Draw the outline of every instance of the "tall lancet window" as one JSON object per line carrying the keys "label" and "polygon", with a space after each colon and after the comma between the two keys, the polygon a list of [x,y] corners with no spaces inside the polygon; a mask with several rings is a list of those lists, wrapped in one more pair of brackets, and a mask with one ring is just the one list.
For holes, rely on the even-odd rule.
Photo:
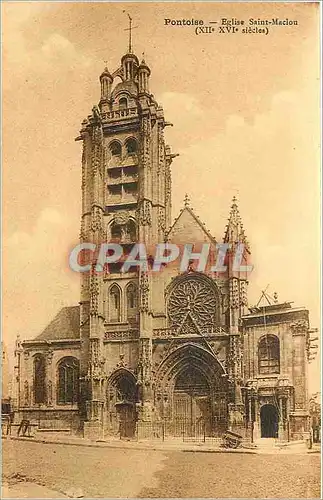
{"label": "tall lancet window", "polygon": [[79,362],[76,358],[72,357],[65,357],[59,362],[58,369],[58,403],[64,404],[65,403],[75,403],[78,401],[79,381]]}
{"label": "tall lancet window", "polygon": [[37,404],[46,404],[46,361],[44,355],[40,354],[37,354],[34,359],[34,402]]}
{"label": "tall lancet window", "polygon": [[112,285],[109,292],[109,315],[110,321],[115,322],[120,322],[121,318],[121,293],[119,287],[116,285]]}
{"label": "tall lancet window", "polygon": [[279,340],[277,336],[273,335],[266,335],[260,339],[258,347],[258,358],[259,374],[276,374],[280,372],[280,349]]}
{"label": "tall lancet window", "polygon": [[127,242],[131,242],[132,243],[137,241],[137,230],[136,225],[134,221],[131,220],[127,223],[126,228],[126,234]]}
{"label": "tall lancet window", "polygon": [[138,145],[136,140],[133,138],[128,138],[126,142],[126,149],[128,154],[133,154],[137,153],[138,149]]}
{"label": "tall lancet window", "polygon": [[115,223],[114,222],[111,226],[111,237],[112,241],[119,242],[122,238],[122,229],[120,225]]}
{"label": "tall lancet window", "polygon": [[112,156],[121,156],[122,149],[121,144],[117,141],[115,140],[111,142],[109,146],[110,150]]}
{"label": "tall lancet window", "polygon": [[127,319],[133,319],[136,317],[137,309],[137,296],[138,292],[137,288],[134,283],[130,283],[127,287],[126,292],[126,297],[127,305],[126,303],[127,309]]}

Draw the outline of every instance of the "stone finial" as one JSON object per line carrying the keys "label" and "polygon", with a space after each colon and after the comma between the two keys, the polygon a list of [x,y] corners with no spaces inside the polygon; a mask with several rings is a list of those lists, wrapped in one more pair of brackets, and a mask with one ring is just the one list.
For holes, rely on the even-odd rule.
{"label": "stone finial", "polygon": [[186,192],[184,199],[184,206],[187,207],[189,206],[190,202],[190,200],[187,193]]}

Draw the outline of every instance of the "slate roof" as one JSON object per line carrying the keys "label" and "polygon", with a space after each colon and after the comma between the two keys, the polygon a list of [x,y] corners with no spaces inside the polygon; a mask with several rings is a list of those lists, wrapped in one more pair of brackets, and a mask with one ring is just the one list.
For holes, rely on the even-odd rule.
{"label": "slate roof", "polygon": [[72,339],[78,339],[80,336],[80,306],[71,306],[69,307],[63,307],[54,318],[43,331],[40,335],[39,335],[33,340],[49,340]]}

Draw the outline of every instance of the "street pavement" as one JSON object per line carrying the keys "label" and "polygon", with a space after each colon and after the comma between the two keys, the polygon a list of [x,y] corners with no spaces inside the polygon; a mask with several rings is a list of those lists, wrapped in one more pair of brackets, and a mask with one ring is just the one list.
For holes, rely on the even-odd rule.
{"label": "street pavement", "polygon": [[46,444],[29,441],[3,440],[3,471],[5,487],[2,494],[2,498],[127,498],[195,498],[199,497],[210,498],[320,498],[320,454],[310,454],[268,455],[171,451],[85,447],[60,444]]}

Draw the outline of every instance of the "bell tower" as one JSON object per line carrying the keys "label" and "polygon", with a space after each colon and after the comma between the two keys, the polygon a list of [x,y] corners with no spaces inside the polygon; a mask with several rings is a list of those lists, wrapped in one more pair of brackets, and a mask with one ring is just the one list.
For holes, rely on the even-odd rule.
{"label": "bell tower", "polygon": [[[132,51],[130,28],[129,50],[121,59],[120,66],[111,74],[106,66],[100,76],[101,96],[98,105],[93,107],[92,112],[83,122],[78,140],[83,141],[82,168],[82,191],[81,242],[99,244],[107,242],[119,243],[123,249],[123,260],[109,266],[108,272],[100,273],[95,272],[95,260],[93,256],[91,272],[82,274],[81,281],[81,402],[81,412],[87,434],[95,433],[100,435],[103,424],[106,402],[106,386],[107,374],[112,367],[110,358],[105,354],[104,341],[122,328],[131,328],[138,344],[138,365],[135,369],[140,387],[143,414],[147,414],[145,404],[149,408],[151,400],[152,310],[152,277],[150,272],[134,266],[125,272],[121,272],[122,264],[137,242],[144,243],[148,253],[156,243],[165,241],[165,232],[171,222],[171,177],[170,166],[174,156],[164,140],[164,128],[170,124],[165,121],[163,110],[149,90],[151,70],[143,58],[141,63]],[[129,285],[135,292],[131,316],[126,302]],[[112,287],[114,296],[111,300]]]}

